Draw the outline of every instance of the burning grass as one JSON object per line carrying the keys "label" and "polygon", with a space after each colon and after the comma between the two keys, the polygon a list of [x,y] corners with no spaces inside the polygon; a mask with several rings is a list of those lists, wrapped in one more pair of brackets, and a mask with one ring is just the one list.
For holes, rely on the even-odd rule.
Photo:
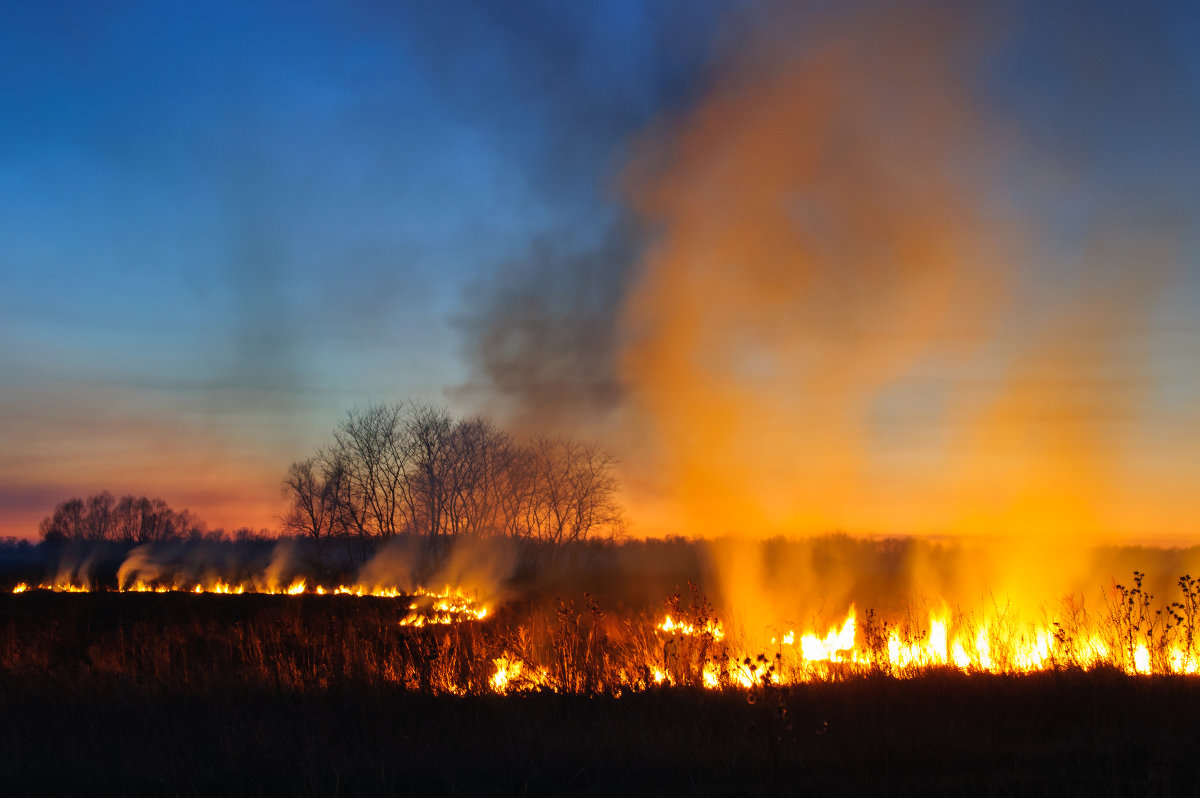
{"label": "burning grass", "polygon": [[824,632],[790,628],[774,630],[767,648],[756,648],[736,623],[731,630],[695,585],[687,597],[677,592],[668,598],[661,614],[608,611],[594,597],[512,600],[494,608],[464,588],[401,590],[395,586],[309,585],[301,578],[255,591],[253,585],[217,581],[170,587],[136,580],[117,590],[92,589],[72,583],[18,584],[3,601],[8,633],[0,636],[0,670],[44,674],[74,669],[88,678],[100,674],[141,683],[180,673],[191,679],[311,689],[346,683],[385,684],[435,694],[515,693],[533,691],[616,696],[662,687],[700,687],[717,690],[781,686],[873,676],[912,678],[932,669],[953,669],[969,674],[1015,674],[1045,671],[1110,669],[1132,675],[1191,675],[1197,673],[1200,584],[1190,576],[1179,577],[1179,598],[1159,606],[1144,588],[1144,575],[1136,571],[1130,587],[1116,583],[1106,595],[1103,613],[1093,616],[1071,599],[1055,620],[1029,625],[1003,607],[969,614],[941,608],[924,617],[912,612],[898,622],[882,620],[870,609],[861,621],[855,607]]}
{"label": "burning grass", "polygon": [[1159,601],[1140,572],[1129,582],[1110,586],[1096,611],[1068,602],[1048,622],[1023,627],[1015,613],[997,603],[971,614],[945,606],[901,612],[849,611],[823,624],[775,628],[762,648],[698,586],[643,604],[622,601],[621,590],[591,595],[583,575],[567,590],[514,582],[500,599],[482,600],[474,588],[423,590],[363,582],[299,583],[291,575],[269,590],[266,580],[147,584],[95,581],[80,593],[49,581],[0,596],[0,762],[15,792],[50,794],[123,791],[147,794],[298,794],[774,794],[798,792],[837,795],[916,793],[1136,792],[1187,793],[1199,789],[1200,683],[1175,656],[1194,657],[1195,579],[1179,579],[1177,593]]}

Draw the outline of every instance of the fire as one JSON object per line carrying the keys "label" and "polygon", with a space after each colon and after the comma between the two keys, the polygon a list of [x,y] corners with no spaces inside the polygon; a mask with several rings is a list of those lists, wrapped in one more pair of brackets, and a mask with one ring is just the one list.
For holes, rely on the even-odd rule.
{"label": "fire", "polygon": [[170,592],[170,588],[164,585],[153,585],[138,579],[131,585],[124,589],[128,592],[157,592],[159,593]]}
{"label": "fire", "polygon": [[676,684],[680,677],[664,663],[672,657],[679,661],[678,640],[705,637],[712,644],[691,678],[709,689],[800,683],[875,671],[906,679],[934,668],[952,668],[968,673],[1023,674],[1068,667],[1086,669],[1114,667],[1131,675],[1200,673],[1200,655],[1189,622],[1180,614],[1172,625],[1115,627],[1098,622],[1072,637],[1057,621],[1021,625],[1012,615],[980,618],[952,614],[945,606],[926,615],[927,626],[859,628],[857,611],[852,604],[843,619],[823,633],[788,631],[768,637],[773,657],[726,635],[721,621],[703,614],[694,622],[667,614],[653,628],[672,637],[663,642],[663,664],[656,660],[647,668],[653,684]]}
{"label": "fire", "polygon": [[474,598],[457,589],[447,587],[436,593],[420,588],[416,589],[414,601],[409,605],[409,614],[399,623],[403,626],[422,626],[426,624],[451,624],[467,620],[483,620],[488,614],[488,607],[478,604]]}
{"label": "fire", "polygon": [[699,626],[674,621],[670,615],[666,615],[657,628],[665,632],[689,636],[700,635],[707,635],[718,641],[724,638],[724,631],[720,622],[709,619]]}
{"label": "fire", "polygon": [[549,688],[549,678],[546,671],[529,666],[526,662],[506,652],[493,660],[495,670],[488,683],[493,692],[503,695],[507,693]]}
{"label": "fire", "polygon": [[1147,674],[1151,673],[1150,656],[1149,652],[1145,644],[1139,644],[1135,647],[1133,667],[1134,672],[1140,674]]}
{"label": "fire", "polygon": [[[1090,616],[1064,606],[1063,617],[1026,622],[1006,606],[969,611],[940,602],[935,610],[907,614],[903,623],[882,622],[871,610],[862,617],[853,603],[832,623],[800,628],[793,624],[769,626],[760,636],[747,629],[745,617],[720,613],[698,597],[686,608],[675,594],[662,615],[625,617],[608,626],[594,600],[588,613],[559,610],[557,627],[544,627],[543,638],[531,639],[531,625],[504,625],[477,593],[460,586],[403,590],[395,585],[315,584],[302,577],[264,587],[262,581],[231,582],[221,578],[192,581],[163,582],[138,578],[114,591],[61,579],[34,586],[23,581],[11,589],[15,595],[33,591],[157,593],[172,592],[219,595],[261,593],[285,596],[325,596],[374,597],[397,600],[402,616],[396,625],[439,637],[438,650],[457,646],[463,624],[490,622],[481,638],[467,631],[474,655],[494,666],[486,688],[499,694],[530,690],[622,692],[656,687],[695,686],[716,690],[789,685],[875,673],[907,679],[935,669],[954,669],[965,673],[1024,674],[1064,668],[1083,669],[1112,668],[1133,676],[1200,673],[1200,617],[1189,597],[1199,595],[1196,580],[1180,579],[1185,602],[1168,602],[1166,613],[1154,610],[1137,573],[1133,588],[1116,585],[1105,596],[1107,612]],[[477,690],[481,674],[462,685],[440,689]]]}
{"label": "fire", "polygon": [[522,661],[510,659],[506,655],[493,660],[496,670],[490,680],[490,685],[494,692],[504,694],[508,692],[509,684],[519,678],[523,665]]}
{"label": "fire", "polygon": [[[491,608],[465,589],[447,586],[438,592],[422,587],[407,592],[393,585],[342,584],[330,587],[318,584],[310,587],[304,578],[298,577],[285,586],[261,587],[251,582],[232,583],[220,578],[205,582],[183,583],[159,583],[137,579],[114,590],[88,587],[67,582],[37,584],[36,590],[77,593],[96,592],[158,593],[181,592],[196,594],[239,595],[249,593],[260,593],[291,596],[318,595],[389,598],[410,598],[407,615],[399,622],[401,626],[421,627],[429,624],[446,625],[472,621],[481,621],[489,616]],[[35,589],[23,582],[16,585],[12,592],[17,594]]]}
{"label": "fire", "polygon": [[[92,591],[88,586],[67,581],[57,581],[51,584],[38,585],[38,589],[56,592],[75,593],[86,593]],[[22,592],[15,590],[13,592]]]}
{"label": "fire", "polygon": [[[856,617],[853,605],[840,629],[831,629],[823,640],[811,633],[803,635],[800,643],[802,656],[805,660],[814,661],[841,662],[850,656],[854,647],[856,624]],[[794,633],[789,631],[784,639],[786,645],[789,637],[794,638]]]}

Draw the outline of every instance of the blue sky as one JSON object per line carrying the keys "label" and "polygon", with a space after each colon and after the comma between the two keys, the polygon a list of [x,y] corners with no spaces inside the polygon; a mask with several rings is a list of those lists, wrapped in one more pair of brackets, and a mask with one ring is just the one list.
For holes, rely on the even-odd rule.
{"label": "blue sky", "polygon": [[[667,148],[734,63],[759,43],[780,7],[754,3],[39,3],[5,11],[0,32],[0,247],[0,534],[24,535],[60,499],[101,489],[159,495],[222,526],[268,526],[279,511],[278,481],[288,463],[313,451],[346,408],[409,396],[516,417],[548,381],[572,384],[548,400],[581,412],[610,413],[622,394],[619,321],[650,230],[624,189],[634,151],[649,140]],[[1021,145],[988,154],[988,201],[1040,220],[1031,233],[1054,265],[1016,264],[1031,306],[1052,306],[1098,270],[1133,275],[1153,242],[1165,242],[1156,263],[1172,290],[1154,293],[1128,336],[1149,343],[1139,356],[1155,374],[1150,402],[1166,407],[1196,402],[1200,293],[1197,189],[1200,167],[1200,24],[1189,4],[1078,3],[1047,9],[1009,3],[971,17],[968,28],[988,28],[971,80],[991,127]],[[525,310],[547,316],[553,334],[540,341],[523,326]],[[863,18],[904,3],[857,3]],[[812,45],[791,34],[770,41],[777,49]],[[1145,433],[1148,439],[1200,430],[1175,426]],[[582,334],[570,324],[582,315],[591,326]],[[1032,169],[1026,152],[1053,169]],[[893,388],[919,404],[928,396]]]}
{"label": "blue sky", "polygon": [[[279,470],[320,443],[343,411],[357,404],[408,397],[452,402],[451,390],[468,380],[457,323],[474,285],[525,254],[534,239],[568,234],[586,247],[616,213],[606,194],[626,137],[660,111],[705,53],[714,15],[697,5],[694,12],[617,3],[567,9],[563,4],[128,3],[48,3],[8,9],[0,29],[0,117],[0,271],[7,287],[0,302],[3,457],[0,468],[9,510],[0,533],[24,534],[32,515],[74,490],[165,491],[178,501],[213,505],[212,499],[156,478],[143,489],[144,468],[129,477],[95,466],[98,449],[176,469],[139,426],[170,428],[181,459],[202,468],[236,452],[256,451]],[[672,16],[699,30],[672,36],[673,55],[658,52],[664,33],[655,21]],[[270,504],[278,497],[260,485],[239,507]],[[93,415],[73,447],[62,440],[69,426]],[[256,509],[244,523],[265,524],[271,515]],[[236,524],[237,512],[220,512],[221,524]]]}

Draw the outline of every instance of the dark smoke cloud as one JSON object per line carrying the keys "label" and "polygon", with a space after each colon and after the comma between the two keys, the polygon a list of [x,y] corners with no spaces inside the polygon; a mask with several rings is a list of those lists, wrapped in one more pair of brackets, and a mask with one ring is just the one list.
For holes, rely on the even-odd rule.
{"label": "dark smoke cloud", "polygon": [[[464,27],[424,20],[441,52],[463,52],[467,42],[488,42],[502,52],[531,52],[491,80],[527,86],[527,108],[549,120],[545,135],[525,143],[541,149],[537,181],[554,198],[586,197],[589,184],[612,185],[614,162],[635,138],[640,144],[637,159],[621,166],[629,181],[666,170],[680,155],[680,126],[697,124],[689,111],[722,96],[751,95],[813,53],[862,46],[842,64],[829,64],[831,84],[859,93],[826,104],[844,138],[826,153],[867,206],[877,203],[868,185],[890,171],[911,182],[921,203],[920,187],[987,182],[989,212],[1037,221],[995,233],[1011,249],[1010,271],[982,293],[1012,290],[1014,302],[1048,315],[1041,324],[1112,349],[1111,355],[1083,354],[1101,377],[1119,355],[1127,357],[1129,336],[1144,336],[1162,295],[1160,280],[1184,278],[1196,208],[1190,198],[1200,160],[1191,156],[1197,136],[1197,81],[1182,57],[1188,11],[1183,5],[1161,4],[1142,10],[1117,4],[915,4],[861,3],[753,3],[710,10],[718,24],[684,26],[693,38],[691,60],[632,58],[628,64],[643,71],[649,91],[616,80],[598,89],[589,72],[588,45],[563,49],[563,42],[583,35],[561,9],[526,18],[522,12],[485,10]],[[627,213],[590,247],[576,233],[552,229],[471,291],[462,324],[473,381],[461,394],[515,418],[568,421],[587,427],[619,405],[624,390],[612,367],[614,307],[636,271],[656,219]],[[849,216],[829,217],[796,190],[793,222],[848,264],[870,258],[874,238],[904,234],[885,219],[861,224]],[[822,303],[830,325],[842,330],[859,318],[883,319],[876,301],[847,285]],[[1062,285],[1079,282],[1077,320],[1052,318]],[[962,345],[983,341],[983,318],[966,311]],[[1012,253],[1030,245],[1057,262],[1049,271]],[[1013,346],[1041,347],[1036,335],[1015,329]],[[1130,294],[1130,259],[1139,260],[1143,284]],[[485,105],[495,86],[484,80],[474,98]],[[883,165],[866,163],[856,155],[869,145]],[[1119,308],[1102,323],[1091,307]],[[671,41],[674,25],[663,25],[660,41]],[[904,120],[922,118],[926,134]],[[600,172],[578,167],[579,163],[601,164]],[[766,165],[785,175],[791,164]],[[1129,415],[1124,405],[1104,412]],[[847,69],[867,76],[845,80]],[[797,158],[806,143],[798,133]]]}
{"label": "dark smoke cloud", "polygon": [[621,389],[616,373],[617,354],[616,319],[639,250],[639,236],[629,224],[618,224],[609,229],[601,242],[594,247],[572,246],[567,236],[548,236],[532,244],[526,257],[504,265],[498,277],[476,288],[470,313],[460,322],[468,342],[467,358],[472,365],[474,382],[460,389],[459,396],[522,429],[594,433],[621,400]]}
{"label": "dark smoke cloud", "polygon": [[[513,155],[529,165],[529,186],[547,207],[540,233],[497,262],[480,264],[481,280],[466,291],[466,306],[458,321],[470,382],[455,393],[458,398],[523,428],[558,428],[591,435],[603,426],[621,399],[615,368],[617,314],[644,242],[644,230],[615,200],[616,177],[627,157],[631,137],[660,114],[691,104],[703,87],[727,2],[591,7],[550,3],[516,6],[481,3],[464,16],[422,6],[420,28],[435,32],[427,41],[433,61],[446,74],[450,92],[463,104],[482,107]],[[475,52],[496,70],[478,71],[478,61],[450,61],[448,53]],[[495,97],[515,98],[520,101],[497,104]],[[463,70],[472,70],[474,80],[461,80]]]}

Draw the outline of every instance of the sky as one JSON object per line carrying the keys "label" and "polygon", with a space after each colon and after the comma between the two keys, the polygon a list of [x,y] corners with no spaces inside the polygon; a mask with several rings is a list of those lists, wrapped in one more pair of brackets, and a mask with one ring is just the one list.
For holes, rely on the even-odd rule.
{"label": "sky", "polygon": [[491,415],[520,434],[544,431],[598,437],[619,454],[634,529],[642,534],[849,531],[867,534],[1031,533],[1183,542],[1200,536],[1200,192],[1200,16],[1193,4],[849,2],[451,2],[35,4],[5,10],[0,35],[0,481],[0,536],[30,537],[58,501],[99,491],[158,496],[223,528],[277,526],[285,468],[320,447],[347,409],[409,398]]}

